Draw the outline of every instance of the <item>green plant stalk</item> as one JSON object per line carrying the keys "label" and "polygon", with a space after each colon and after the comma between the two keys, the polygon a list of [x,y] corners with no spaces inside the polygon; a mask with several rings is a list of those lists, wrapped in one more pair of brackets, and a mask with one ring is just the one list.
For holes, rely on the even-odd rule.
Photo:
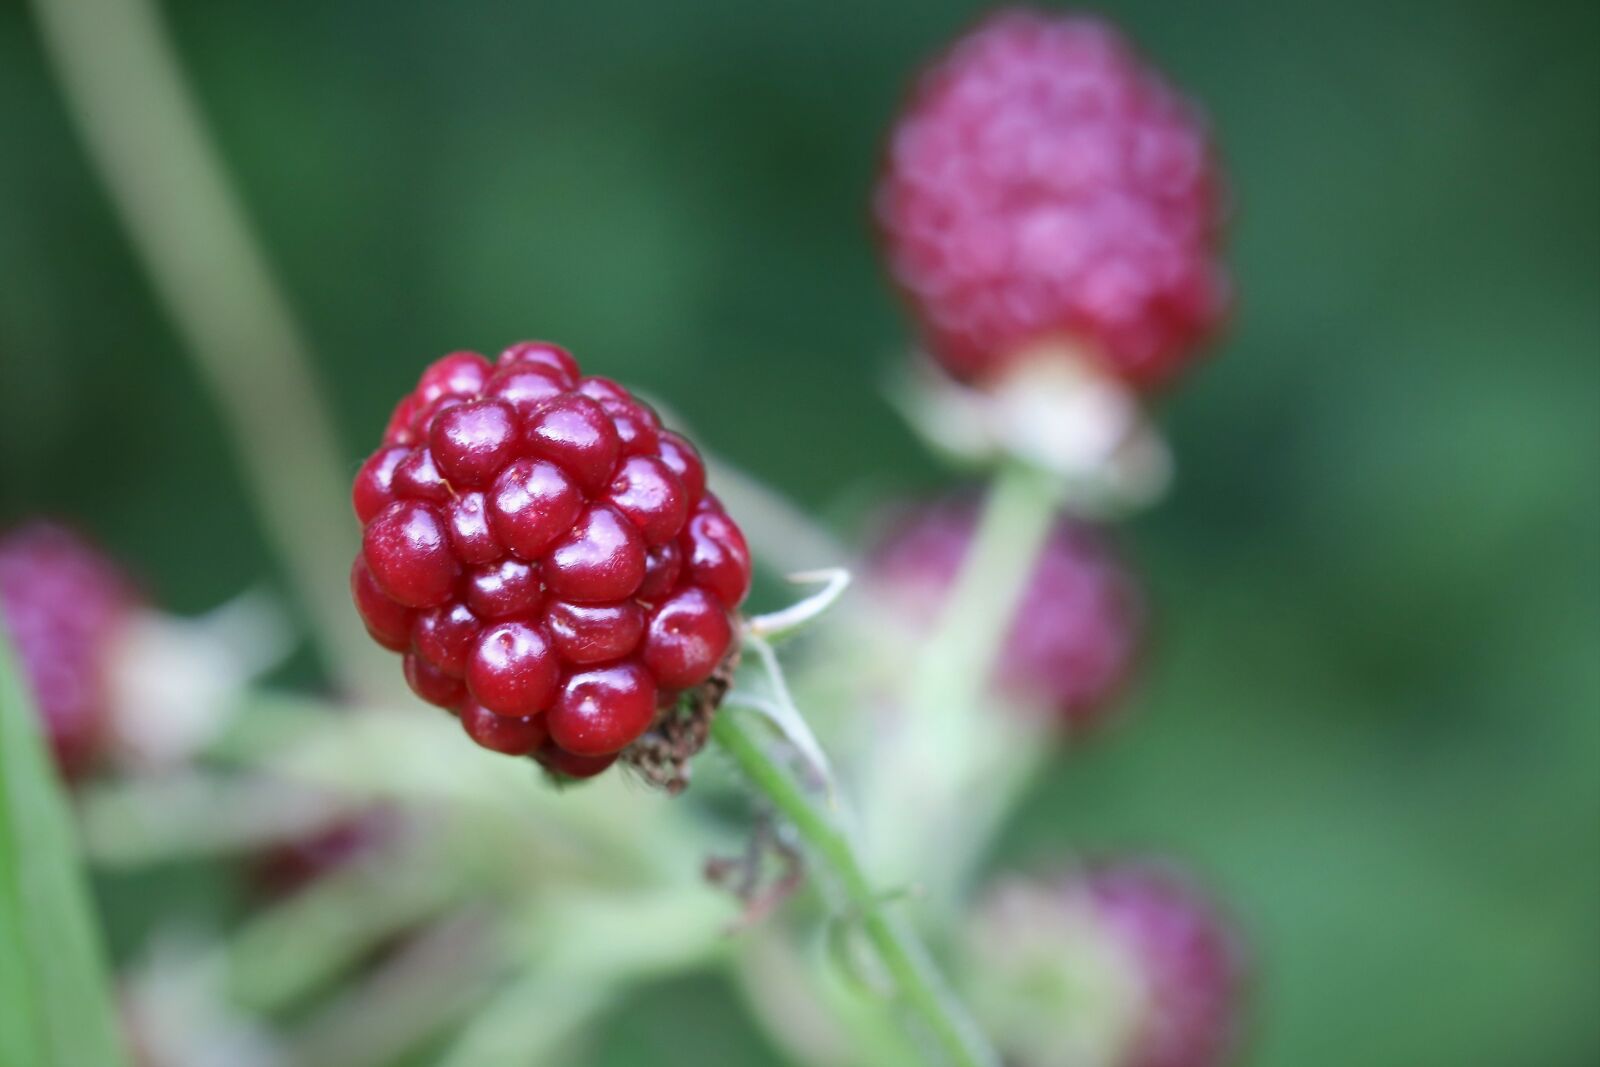
{"label": "green plant stalk", "polygon": [[0,618],[0,1063],[44,1067],[120,1067],[124,1062],[108,969],[87,883],[80,867],[69,807],[39,728],[39,718],[10,647],[4,618]]}
{"label": "green plant stalk", "polygon": [[726,707],[715,717],[710,737],[729,755],[752,784],[795,828],[819,869],[836,885],[881,961],[902,1006],[925,1030],[928,1038],[954,1067],[993,1067],[999,1060],[949,989],[918,936],[869,879],[852,840],[835,813],[804,787],[794,772],[760,735],[762,728],[744,708]]}
{"label": "green plant stalk", "polygon": [[974,707],[981,701],[996,661],[1056,513],[1055,500],[1042,472],[1014,461],[1001,466],[995,475],[953,590],[940,611],[938,625],[924,649],[909,679],[911,703],[923,712]]}
{"label": "green plant stalk", "polygon": [[154,6],[149,0],[33,0],[44,42],[86,149],[185,347],[221,409],[274,549],[335,673],[351,693],[386,691],[379,653],[353,621],[344,588],[356,546],[347,513],[344,473],[331,417],[323,404],[306,342],[235,198]]}
{"label": "green plant stalk", "polygon": [[1038,735],[1040,726],[990,706],[989,681],[1035,563],[1057,514],[1058,494],[1044,473],[1014,461],[997,469],[956,580],[942,607],[932,634],[904,675],[902,723],[893,743],[881,747],[865,780],[865,841],[890,878],[917,880],[942,907],[958,897],[980,851],[1005,813],[1033,779],[1049,748]]}

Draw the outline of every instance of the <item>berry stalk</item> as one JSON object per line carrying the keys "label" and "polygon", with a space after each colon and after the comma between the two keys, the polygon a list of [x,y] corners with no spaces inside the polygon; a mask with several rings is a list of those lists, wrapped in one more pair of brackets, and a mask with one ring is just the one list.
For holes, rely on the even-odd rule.
{"label": "berry stalk", "polygon": [[35,0],[43,41],[87,151],[191,358],[221,407],[273,545],[323,648],[347,689],[359,692],[385,677],[369,644],[350,624],[343,588],[353,546],[334,517],[343,515],[345,495],[335,432],[313,375],[307,343],[252,234],[203,125],[156,12],[147,0]]}
{"label": "berry stalk", "polygon": [[986,705],[988,684],[1039,555],[1057,515],[1057,499],[1043,472],[1013,461],[997,469],[955,583],[940,609],[936,626],[908,674],[901,698],[916,725],[884,750],[867,783],[870,794],[864,802],[867,842],[892,878],[917,878],[937,900],[949,897],[965,877],[975,850],[1032,776],[1047,749],[1019,717],[993,714]]}
{"label": "berry stalk", "polygon": [[731,757],[753,786],[789,820],[807,845],[814,863],[829,877],[848,902],[862,930],[879,957],[904,1008],[918,1020],[934,1043],[954,1067],[993,1067],[1000,1062],[963,1007],[950,992],[923,944],[904,918],[888,907],[884,893],[872,884],[852,839],[835,813],[804,786],[783,758],[774,753],[748,711],[736,706],[725,706],[713,721],[711,739]]}

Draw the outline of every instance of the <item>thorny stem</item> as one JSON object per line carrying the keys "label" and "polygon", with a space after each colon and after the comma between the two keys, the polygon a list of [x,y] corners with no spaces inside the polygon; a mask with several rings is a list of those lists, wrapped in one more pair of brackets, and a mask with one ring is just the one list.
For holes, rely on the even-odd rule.
{"label": "thorny stem", "polygon": [[711,737],[734,761],[756,789],[792,823],[816,864],[841,892],[892,981],[900,1003],[917,1021],[954,1067],[995,1067],[997,1058],[960,1003],[954,998],[918,936],[869,879],[855,845],[833,809],[804,787],[791,766],[775,752],[763,735],[759,720],[743,708],[728,705],[714,720]]}
{"label": "thorny stem", "polygon": [[223,410],[270,537],[322,646],[347,689],[358,692],[392,673],[375,670],[379,653],[351,621],[343,586],[355,545],[340,517],[346,508],[336,435],[313,374],[308,347],[234,196],[151,0],[33,0],[44,42],[88,152],[190,355]]}

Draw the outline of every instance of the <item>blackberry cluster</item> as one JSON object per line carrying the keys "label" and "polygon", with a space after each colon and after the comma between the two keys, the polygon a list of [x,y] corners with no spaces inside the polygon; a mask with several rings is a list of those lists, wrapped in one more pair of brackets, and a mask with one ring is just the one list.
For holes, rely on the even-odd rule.
{"label": "blackberry cluster", "polygon": [[[995,683],[1022,702],[1052,709],[1064,726],[1079,732],[1104,720],[1136,658],[1142,631],[1141,601],[1133,579],[1098,531],[1069,519],[1059,520],[1041,549],[996,666]],[[976,501],[959,495],[903,509],[891,519],[869,557],[868,581],[909,620],[935,619],[966,556],[977,522]]]}
{"label": "blackberry cluster", "polygon": [[36,520],[15,529],[0,539],[0,613],[33,695],[58,766],[68,778],[79,776],[91,766],[103,747],[109,710],[108,674],[116,640],[140,603],[130,579],[114,561],[68,528]]}
{"label": "blackberry cluster", "polygon": [[1027,347],[1057,336],[1081,342],[1115,374],[1138,388],[1152,386],[1172,376],[1226,312],[1231,287],[1214,255],[1222,213],[1217,169],[1203,124],[1193,108],[1140,59],[1114,27],[1094,18],[1008,9],[985,20],[924,72],[893,134],[876,204],[891,273],[903,291],[932,354],[960,379],[994,377]]}
{"label": "blackberry cluster", "polygon": [[455,712],[471,739],[495,752],[532,756],[556,774],[584,778],[606,769],[682,692],[706,681],[726,656],[735,635],[733,613],[749,592],[750,557],[744,536],[706,486],[704,466],[693,444],[663,427],[653,411],[612,380],[582,376],[571,354],[553,343],[527,342],[508,348],[494,364],[478,353],[456,352],[433,363],[396,409],[379,448],[354,480],[353,503],[365,535],[351,577],[354,600],[374,640],[404,656],[404,675],[420,698]]}

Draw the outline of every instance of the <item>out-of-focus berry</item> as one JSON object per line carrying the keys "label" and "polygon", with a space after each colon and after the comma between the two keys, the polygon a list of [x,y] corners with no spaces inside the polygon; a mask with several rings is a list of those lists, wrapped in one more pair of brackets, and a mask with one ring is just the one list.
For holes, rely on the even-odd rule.
{"label": "out-of-focus berry", "polygon": [[973,1003],[1010,1062],[1024,1067],[1224,1067],[1237,1050],[1244,966],[1235,934],[1189,880],[1167,867],[1141,861],[1115,863],[1071,872],[1054,880],[1009,879],[992,888],[975,912],[968,928],[968,961]]}
{"label": "out-of-focus berry", "polygon": [[[1138,653],[1142,630],[1138,595],[1133,581],[1099,531],[1073,520],[1061,519],[1044,543],[997,660],[995,682],[1007,693],[1025,704],[1050,708],[1067,728],[1082,729],[1096,724],[1109,710]],[[959,496],[905,509],[892,520],[868,560],[867,581],[894,613],[915,628],[932,624],[965,559],[978,517],[973,500]]]}
{"label": "out-of-focus berry", "polygon": [[74,532],[52,523],[36,521],[19,527],[0,538],[0,612],[33,695],[58,764],[69,777],[82,773],[95,761],[105,740],[111,696],[107,689],[117,641],[133,618],[139,602],[129,578],[117,564]]}
{"label": "out-of-focus berry", "polygon": [[960,379],[996,378],[1025,350],[1053,337],[1090,350],[1110,372],[1139,388],[1161,383],[1186,362],[1228,309],[1230,287],[1216,254],[1222,210],[1217,169],[1204,125],[1192,107],[1140,58],[1117,30],[1098,18],[1011,9],[989,17],[924,70],[893,133],[876,202],[888,263],[933,356]]}

